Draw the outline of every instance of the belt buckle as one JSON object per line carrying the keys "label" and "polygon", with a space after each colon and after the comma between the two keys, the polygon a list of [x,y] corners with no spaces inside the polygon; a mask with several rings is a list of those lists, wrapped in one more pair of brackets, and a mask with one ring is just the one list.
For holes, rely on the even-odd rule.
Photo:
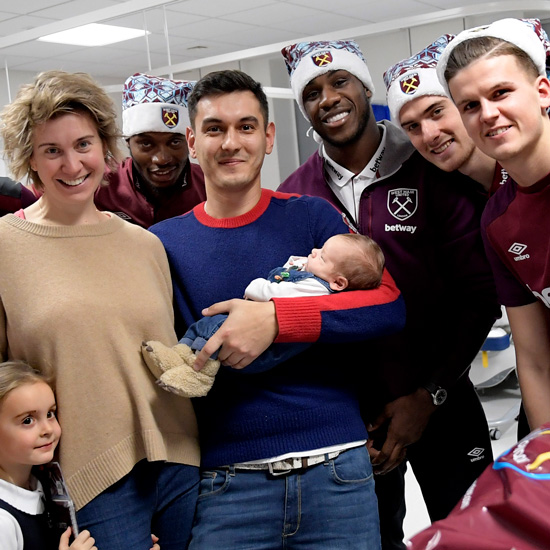
{"label": "belt buckle", "polygon": [[[268,463],[268,468],[271,475],[276,476],[286,475],[293,470],[300,469],[305,469],[317,462],[311,463],[309,461],[318,457],[292,457],[290,458],[272,463]],[[275,470],[276,465],[280,467],[281,466],[287,466],[289,467],[279,471]]]}
{"label": "belt buckle", "polygon": [[[294,457],[272,463],[268,463],[268,467],[269,473],[273,476],[278,476],[285,475],[296,469],[306,469],[311,466],[321,463],[328,459],[333,459],[340,455],[342,451],[336,451],[334,452],[306,457]],[[276,465],[281,466],[288,466],[288,468],[278,471],[274,470]]]}
{"label": "belt buckle", "polygon": [[[268,463],[268,468],[270,475],[271,475],[275,477],[285,475],[289,473],[292,469],[294,469],[292,466],[285,470],[277,471],[274,470],[274,464],[278,464],[276,463]],[[281,463],[286,461],[279,461]]]}

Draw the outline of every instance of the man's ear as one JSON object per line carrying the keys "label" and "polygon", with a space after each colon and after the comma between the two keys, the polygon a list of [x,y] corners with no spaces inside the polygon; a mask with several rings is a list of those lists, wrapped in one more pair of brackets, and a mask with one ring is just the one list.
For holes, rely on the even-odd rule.
{"label": "man's ear", "polygon": [[539,76],[536,81],[536,85],[537,91],[539,95],[541,106],[545,111],[550,107],[550,82],[547,77]]}
{"label": "man's ear", "polygon": [[272,151],[274,146],[275,132],[275,125],[272,121],[267,125],[266,132],[266,154],[270,154]]}
{"label": "man's ear", "polygon": [[195,146],[195,138],[193,129],[190,126],[186,128],[186,139],[188,147],[189,153],[190,154],[192,158],[196,159],[197,158],[195,149],[194,144]]}
{"label": "man's ear", "polygon": [[372,97],[372,93],[370,89],[369,91],[369,89],[365,87],[366,94],[367,98],[371,99]]}
{"label": "man's ear", "polygon": [[343,275],[338,275],[330,284],[331,289],[335,291],[340,291],[344,290],[348,287],[349,283],[346,277],[342,276]]}

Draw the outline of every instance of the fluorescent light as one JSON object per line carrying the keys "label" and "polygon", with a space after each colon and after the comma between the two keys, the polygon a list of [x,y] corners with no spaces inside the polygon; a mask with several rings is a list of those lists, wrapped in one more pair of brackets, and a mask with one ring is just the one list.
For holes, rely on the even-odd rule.
{"label": "fluorescent light", "polygon": [[37,38],[42,41],[74,45],[94,47],[95,46],[102,46],[115,43],[150,34],[148,31],[143,30],[117,26],[93,23]]}

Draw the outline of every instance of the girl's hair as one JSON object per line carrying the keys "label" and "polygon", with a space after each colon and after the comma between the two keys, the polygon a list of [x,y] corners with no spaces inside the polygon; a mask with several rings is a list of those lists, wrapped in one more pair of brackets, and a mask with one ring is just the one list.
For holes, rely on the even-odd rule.
{"label": "girl's hair", "polygon": [[0,363],[0,406],[8,394],[15,389],[26,384],[33,384],[38,382],[42,382],[52,386],[52,381],[47,377],[24,362],[15,360]]}
{"label": "girl's hair", "polygon": [[484,57],[488,58],[509,55],[515,56],[524,71],[535,78],[539,76],[538,70],[535,64],[529,55],[523,50],[511,43],[495,37],[484,37],[478,37],[466,40],[455,47],[449,57],[444,75],[446,81],[448,82],[460,71],[476,60]]}
{"label": "girl's hair", "polygon": [[121,133],[117,125],[114,103],[102,87],[87,73],[69,73],[57,70],[53,70],[38,74],[32,83],[24,85],[20,88],[14,101],[5,107],[0,114],[2,124],[0,129],[4,144],[4,150],[11,172],[20,181],[26,176],[40,189],[44,188],[38,174],[30,167],[30,160],[33,153],[33,137],[35,128],[53,118],[65,113],[86,113],[93,119],[105,149],[107,163],[114,169],[118,160],[122,158],[119,142]]}

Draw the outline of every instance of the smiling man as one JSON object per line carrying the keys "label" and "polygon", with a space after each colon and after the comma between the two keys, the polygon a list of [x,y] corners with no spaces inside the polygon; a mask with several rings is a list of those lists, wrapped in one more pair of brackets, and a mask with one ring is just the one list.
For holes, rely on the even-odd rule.
{"label": "smiling man", "polygon": [[189,121],[186,102],[194,82],[179,81],[138,73],[126,79],[123,92],[123,131],[131,155],[119,165],[118,170],[105,173],[108,185],[100,187],[97,191],[95,201],[98,208],[114,212],[124,219],[146,228],[154,223],[186,212],[205,199],[204,178],[199,166],[190,162],[185,134]]}
{"label": "smiling man", "polygon": [[401,126],[419,153],[427,160],[445,172],[457,170],[462,174],[481,184],[487,191],[497,189],[502,179],[500,171],[495,172],[496,162],[477,148],[465,129],[456,106],[448,97],[437,76],[436,68],[438,59],[443,50],[454,36],[445,34],[416,54],[395,64],[383,74],[387,90],[387,102],[393,121]]}
{"label": "smiling man", "polygon": [[478,147],[501,164],[510,174],[509,182],[488,202],[482,221],[486,249],[495,277],[499,299],[506,308],[515,345],[518,373],[524,406],[532,430],[550,420],[550,284],[548,256],[548,210],[550,206],[550,121],[547,111],[550,106],[550,83],[545,72],[549,43],[539,20],[502,19],[489,25],[463,31],[444,50],[437,68],[440,80],[448,89],[457,106],[467,131]]}
{"label": "smiling man", "polygon": [[[221,71],[208,74],[196,84],[188,102],[191,125],[187,135],[191,156],[196,157],[204,170],[207,200],[186,214],[154,225],[150,230],[160,238],[167,250],[174,286],[174,306],[183,330],[201,318],[204,307],[211,313],[229,312],[228,318],[200,351],[207,356],[218,350],[222,365],[207,396],[194,400],[199,426],[203,480],[189,550],[210,550],[222,544],[225,550],[252,548],[259,550],[311,548],[349,548],[375,550],[380,548],[378,517],[371,465],[365,443],[367,432],[360,413],[356,390],[360,367],[356,360],[343,360],[350,342],[387,335],[403,327],[404,304],[390,276],[385,271],[380,288],[372,290],[353,290],[314,297],[275,298],[265,303],[231,298],[242,296],[250,281],[270,271],[274,265],[283,265],[291,254],[304,256],[334,235],[350,232],[340,212],[324,200],[274,192],[260,187],[263,158],[273,150],[275,127],[268,119],[268,102],[260,84],[241,71]],[[311,346],[305,351],[260,373],[246,367],[277,338],[277,342],[311,342]],[[351,373],[343,377],[336,372],[344,362]]]}
{"label": "smiling man", "polygon": [[[354,41],[296,43],[283,49],[294,95],[302,113],[310,121],[321,148],[282,184],[278,190],[324,197],[349,216],[361,232],[377,241],[385,254],[387,265],[403,294],[407,308],[406,330],[381,342],[363,344],[355,355],[368,357],[369,389],[362,397],[364,416],[373,437],[369,445],[376,473],[376,488],[379,504],[383,549],[404,549],[402,524],[405,513],[404,490],[405,463],[397,466],[406,454],[420,485],[432,521],[445,517],[493,457],[485,415],[467,372],[498,312],[492,279],[480,237],[479,220],[484,201],[459,172],[443,172],[420,155],[400,128],[388,121],[376,124],[370,102],[374,88],[363,54]],[[458,438],[454,427],[469,426]]]}

